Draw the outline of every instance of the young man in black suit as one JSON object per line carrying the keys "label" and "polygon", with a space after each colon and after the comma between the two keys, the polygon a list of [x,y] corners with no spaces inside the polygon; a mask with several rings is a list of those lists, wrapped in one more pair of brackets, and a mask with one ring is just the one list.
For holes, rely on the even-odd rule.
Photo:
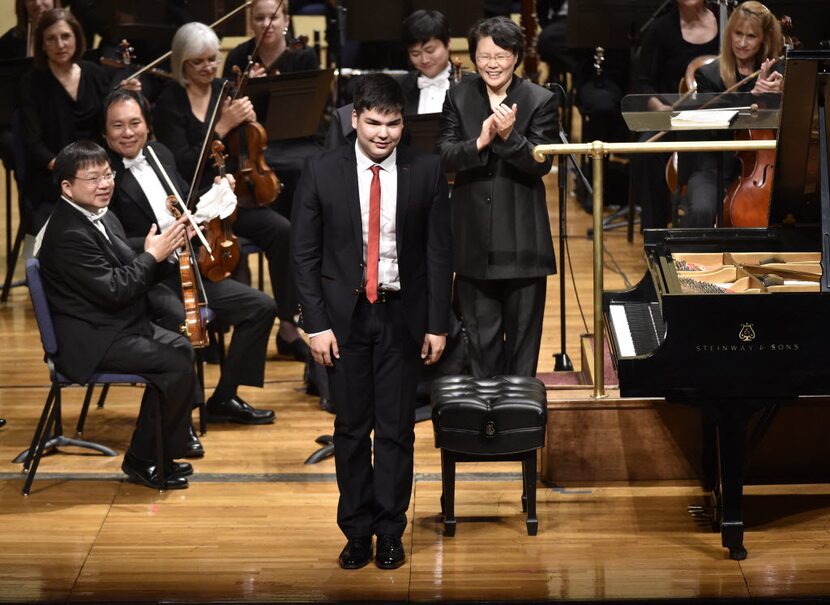
{"label": "young man in black suit", "polygon": [[[148,228],[143,241],[143,251],[136,255],[126,242],[126,236],[119,221],[108,209],[113,190],[114,175],[105,150],[95,143],[83,141],[67,145],[55,158],[54,175],[62,194],[43,232],[39,251],[40,269],[51,310],[58,341],[57,368],[73,380],[83,385],[96,371],[140,374],[148,378],[156,388],[145,389],[135,431],[122,466],[131,481],[152,487],[172,489],[188,487],[186,476],[192,473],[191,464],[174,462],[175,458],[184,457],[192,398],[196,385],[192,351],[185,337],[150,323],[146,294],[163,270],[163,265],[168,256],[185,243],[185,227],[179,220],[163,233],[158,233],[155,226]],[[161,398],[163,445],[167,463],[165,483],[161,485],[155,458],[155,400]]]}
{"label": "young man in black suit", "polygon": [[[104,100],[104,133],[113,164],[120,169],[116,179],[112,208],[122,222],[133,247],[139,243],[141,235],[154,225],[163,233],[174,220],[164,204],[170,188],[164,175],[168,177],[183,200],[189,187],[178,172],[173,154],[159,142],[148,143],[149,128],[142,104],[135,94],[125,91],[115,91]],[[240,398],[236,389],[241,385],[262,386],[268,340],[277,313],[275,301],[263,292],[230,279],[214,282],[205,279],[204,284],[209,307],[216,313],[218,319],[235,327],[218,383],[206,406],[209,421],[249,424],[266,424],[275,422],[274,411],[256,409]],[[158,322],[172,330],[181,325],[184,316],[179,273],[175,272],[150,292],[150,300]],[[190,441],[197,457],[200,448],[198,440],[191,430]]]}
{"label": "young man in black suit", "polygon": [[[336,469],[340,494],[337,523],[349,540],[338,558],[342,568],[353,569],[366,565],[372,557],[372,535],[378,535],[376,566],[391,570],[403,564],[405,557],[401,541],[412,487],[415,396],[421,363],[434,364],[444,350],[448,322],[451,281],[451,250],[447,184],[437,156],[422,154],[398,145],[403,129],[403,96],[399,85],[388,75],[370,74],[361,79],[356,90],[352,121],[357,137],[356,144],[329,151],[307,161],[293,205],[291,249],[303,320],[315,361],[327,366],[332,396],[337,402],[334,438]],[[374,466],[370,434],[374,428]]]}

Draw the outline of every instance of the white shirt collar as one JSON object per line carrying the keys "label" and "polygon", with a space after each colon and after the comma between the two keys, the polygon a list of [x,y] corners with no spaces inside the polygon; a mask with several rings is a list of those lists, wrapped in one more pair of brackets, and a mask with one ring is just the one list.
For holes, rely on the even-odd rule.
{"label": "white shirt collar", "polygon": [[375,165],[380,165],[383,170],[389,172],[395,171],[396,165],[397,147],[393,150],[391,154],[381,162],[377,162],[368,157],[361,149],[358,141],[355,142],[355,147],[358,171],[368,170]]}
{"label": "white shirt collar", "polygon": [[62,194],[61,198],[80,212],[93,223],[98,223],[108,211],[108,207],[101,208],[93,212],[77,204]]}

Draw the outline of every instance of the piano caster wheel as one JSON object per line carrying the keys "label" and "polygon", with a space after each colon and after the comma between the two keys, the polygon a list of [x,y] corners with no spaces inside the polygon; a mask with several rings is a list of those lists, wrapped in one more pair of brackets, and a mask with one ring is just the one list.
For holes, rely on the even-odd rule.
{"label": "piano caster wheel", "polygon": [[734,560],[739,561],[745,560],[747,556],[747,552],[745,548],[741,546],[742,547],[735,547],[729,549],[729,555],[730,559]]}

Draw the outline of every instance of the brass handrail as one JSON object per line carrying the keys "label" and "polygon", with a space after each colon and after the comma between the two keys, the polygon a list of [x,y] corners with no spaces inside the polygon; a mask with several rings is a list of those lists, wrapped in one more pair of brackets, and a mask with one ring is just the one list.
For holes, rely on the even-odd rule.
{"label": "brass handrail", "polygon": [[[630,154],[649,153],[679,152],[738,151],[771,150],[776,149],[776,141],[766,140],[762,141],[713,141],[608,143],[600,141],[576,144],[548,144],[535,146],[533,151],[534,157],[538,162],[544,162],[547,155],[583,154],[592,156],[593,174],[593,257],[594,349],[594,383],[593,398],[602,398],[606,397],[604,379],[604,325],[602,309],[603,279],[603,157],[610,153]],[[567,175],[559,175],[561,179]]]}

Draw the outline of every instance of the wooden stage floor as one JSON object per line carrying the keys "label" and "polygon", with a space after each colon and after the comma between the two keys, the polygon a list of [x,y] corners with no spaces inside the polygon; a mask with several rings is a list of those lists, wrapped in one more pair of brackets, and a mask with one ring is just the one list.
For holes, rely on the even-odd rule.
{"label": "wooden stage floor", "polygon": [[[459,519],[456,537],[442,537],[439,514],[440,466],[429,423],[417,425],[415,483],[404,542],[409,558],[404,568],[389,572],[370,567],[350,572],[340,570],[335,560],[344,541],[335,523],[337,491],[331,458],[311,467],[302,462],[315,449],[314,437],[331,431],[332,420],[302,388],[302,364],[270,358],[265,389],[243,389],[243,398],[278,412],[276,425],[261,427],[211,425],[204,439],[206,458],[194,462],[196,473],[188,490],[159,493],[123,482],[119,459],[68,451],[43,459],[31,496],[21,497],[22,476],[11,459],[28,444],[47,391],[47,375],[26,289],[18,287],[0,313],[0,415],[9,421],[0,432],[0,602],[231,602],[644,600],[749,599],[762,603],[791,597],[814,601],[830,594],[830,484],[749,487],[745,500],[748,558],[741,562],[729,560],[717,534],[687,509],[704,503],[704,494],[696,485],[539,486],[539,536],[527,537],[520,502],[519,464],[463,464],[459,470],[456,511]],[[141,394],[136,388],[115,388],[104,410],[92,409],[84,436],[124,452]],[[591,319],[590,243],[584,236],[590,220],[571,200],[569,234],[576,284],[588,323]],[[607,287],[622,287],[624,280],[617,267],[635,284],[642,276],[641,241],[629,245],[620,231],[608,235]],[[550,278],[540,371],[552,370],[551,355],[559,351],[558,279]],[[579,334],[584,332],[573,289],[568,285],[568,353],[579,361]],[[64,405],[67,434],[72,432],[83,394],[78,389],[67,392]],[[216,369],[209,367],[208,384],[215,383]],[[556,226],[555,195],[552,190],[552,220]]]}

